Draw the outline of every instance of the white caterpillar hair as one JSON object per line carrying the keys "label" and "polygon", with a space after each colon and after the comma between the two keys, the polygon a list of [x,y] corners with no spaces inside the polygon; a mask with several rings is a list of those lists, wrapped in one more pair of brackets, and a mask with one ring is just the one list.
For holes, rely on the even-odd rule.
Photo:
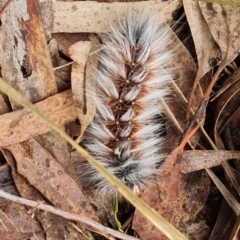
{"label": "white caterpillar hair", "polygon": [[[152,12],[146,11],[139,13],[129,11],[124,18],[110,26],[109,33],[101,36],[101,40],[103,45],[103,49],[100,53],[98,67],[94,76],[96,84],[96,94],[95,98],[96,108],[96,114],[93,121],[86,130],[84,139],[81,144],[97,160],[110,172],[130,188],[142,191],[149,182],[153,182],[156,178],[157,168],[163,160],[165,155],[161,153],[164,138],[161,134],[163,128],[163,124],[159,117],[163,112],[161,100],[167,96],[169,92],[168,84],[169,76],[164,69],[171,60],[171,45],[172,41],[169,29],[165,24],[159,24],[156,17]],[[105,194],[115,195],[116,189],[109,183],[93,168],[87,164],[83,166],[82,173],[80,177],[85,187],[94,186]]]}

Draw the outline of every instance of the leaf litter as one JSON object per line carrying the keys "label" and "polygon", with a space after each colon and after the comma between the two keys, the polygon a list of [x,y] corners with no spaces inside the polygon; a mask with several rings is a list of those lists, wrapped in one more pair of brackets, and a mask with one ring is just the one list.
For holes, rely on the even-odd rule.
{"label": "leaf litter", "polygon": [[[0,1],[1,16],[0,37],[1,42],[0,51],[2,57],[0,61],[1,77],[31,101],[58,126],[67,131],[68,122],[80,126],[78,142],[84,134],[84,130],[93,118],[95,109],[91,95],[86,91],[92,91],[91,74],[97,63],[96,57],[99,47],[95,37],[87,36],[86,32],[95,33],[106,32],[105,23],[121,15],[130,5],[138,10],[146,6],[164,8],[162,21],[169,21],[174,10],[183,5],[194,46],[183,46],[173,33],[179,48],[171,66],[179,70],[173,80],[173,87],[175,100],[165,103],[170,114],[167,114],[167,135],[166,148],[169,154],[159,170],[160,174],[159,186],[146,189],[141,198],[190,239],[234,239],[238,235],[239,223],[238,218],[239,210],[238,195],[240,191],[239,182],[239,90],[238,71],[240,63],[238,55],[240,43],[239,36],[239,7],[226,4],[182,1],[174,1],[158,4],[152,1],[128,3],[124,2],[106,3],[71,1],[52,1],[49,7],[45,1],[20,1]],[[90,191],[83,193],[76,171],[85,160],[73,151],[68,144],[17,103],[1,94],[1,114],[0,119],[1,127],[0,144],[2,153],[1,162],[3,166],[10,166],[12,174],[7,173],[14,183],[20,196],[39,202],[44,201],[70,213],[77,213],[114,228],[115,220],[111,201]],[[0,230],[1,239],[22,239],[23,237],[45,239],[86,239],[86,235],[92,236],[86,229],[94,230],[80,224],[81,233],[70,225],[67,219],[35,209],[33,218],[29,218],[29,214],[24,206],[3,200],[1,211],[2,228]],[[141,239],[167,239],[137,210],[127,228],[127,234],[133,235],[132,230]],[[124,219],[132,213],[132,208],[123,208],[119,219]],[[56,68],[63,64],[61,69],[53,71],[52,63]],[[105,10],[109,8],[112,15],[106,16]],[[109,235],[97,232],[106,238],[111,239]],[[52,15],[48,15],[47,7],[52,9]],[[70,65],[63,65],[72,61],[76,61]],[[195,55],[191,55],[192,49],[195,49]],[[211,203],[215,211],[211,212]],[[14,215],[15,208],[19,215]],[[72,90],[68,90],[70,86],[70,77]],[[86,96],[88,105],[84,104]],[[227,211],[228,219],[224,218]],[[92,14],[97,12],[97,18]],[[97,26],[98,20],[102,24]],[[84,114],[88,108],[88,115]],[[87,78],[82,77],[87,73]]]}

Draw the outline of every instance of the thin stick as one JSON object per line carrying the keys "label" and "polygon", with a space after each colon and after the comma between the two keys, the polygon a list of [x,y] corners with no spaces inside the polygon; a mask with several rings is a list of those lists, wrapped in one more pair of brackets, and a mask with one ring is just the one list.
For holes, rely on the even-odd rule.
{"label": "thin stick", "polygon": [[110,235],[120,239],[131,240],[138,240],[140,239],[125,234],[114,230],[104,226],[84,216],[79,215],[77,214],[71,213],[61,210],[49,205],[34,201],[19,197],[5,192],[0,189],[0,196],[11,201],[22,204],[38,209],[46,211],[60,216],[70,220],[78,221],[78,222],[86,224],[98,230],[97,232],[99,233],[99,230]]}

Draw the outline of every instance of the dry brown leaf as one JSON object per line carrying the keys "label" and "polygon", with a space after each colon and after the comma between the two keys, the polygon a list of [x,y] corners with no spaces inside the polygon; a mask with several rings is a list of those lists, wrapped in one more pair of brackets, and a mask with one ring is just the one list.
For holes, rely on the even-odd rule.
{"label": "dry brown leaf", "polygon": [[239,215],[240,211],[240,205],[236,199],[226,187],[215,174],[211,169],[206,169],[206,170],[208,174],[223,196],[230,206],[234,211],[236,215]]}
{"label": "dry brown leaf", "polygon": [[[147,193],[154,198],[149,202],[148,198],[146,198],[147,194],[144,193],[143,200],[147,200],[149,205],[159,212],[159,214],[176,226],[183,234],[186,234],[191,226],[191,220],[194,219],[197,214],[202,208],[207,198],[209,191],[209,186],[210,182],[209,179],[203,171],[197,173],[189,174],[183,177],[182,184],[177,198],[173,200],[169,201],[169,199],[163,199],[161,194],[155,186],[150,191],[148,188]],[[133,223],[133,227],[141,237],[141,239],[148,240],[163,240],[167,239],[164,235],[160,234],[158,230],[151,224],[139,213],[135,215]],[[155,196],[157,196],[158,200],[157,201]]]}
{"label": "dry brown leaf", "polygon": [[[224,145],[220,136],[223,130],[234,114],[235,110],[237,110],[239,106],[239,101],[238,101],[240,94],[239,90],[240,90],[240,81],[236,81],[228,88],[215,100],[216,104],[215,106],[214,127],[214,138],[218,149],[225,149]],[[238,70],[236,70],[234,74],[232,74],[238,76]],[[232,76],[229,77],[232,78]]]}
{"label": "dry brown leaf", "polygon": [[201,240],[202,239],[207,239],[206,236],[209,236],[211,231],[209,226],[208,226],[206,221],[196,218],[198,219],[194,219],[194,221],[187,230],[188,230],[187,235],[191,240],[191,237],[197,239]]}
{"label": "dry brown leaf", "polygon": [[61,32],[69,32],[73,33],[78,32],[93,32],[97,33],[102,32],[106,32],[109,21],[113,21],[118,19],[118,17],[121,17],[124,13],[130,9],[138,11],[142,11],[146,8],[151,9],[156,12],[162,12],[159,15],[159,22],[165,22],[172,18],[172,12],[181,6],[181,2],[177,0],[165,1],[159,0],[154,1],[132,2],[125,3],[121,2],[107,3],[102,3],[91,1],[67,2],[53,1],[52,9],[53,15],[53,27],[52,32],[56,33]]}
{"label": "dry brown leaf", "polygon": [[[174,53],[174,58],[169,67],[169,69],[175,69],[173,79],[174,83],[171,85],[172,91],[172,99],[167,102],[169,108],[176,119],[181,128],[181,132],[174,126],[178,131],[176,132],[173,128],[171,125],[169,130],[168,128],[168,139],[171,139],[166,144],[166,148],[169,149],[169,143],[172,149],[179,144],[179,137],[183,134],[186,124],[186,109],[191,88],[194,82],[195,77],[196,73],[196,65],[192,57],[189,52],[185,47],[174,34],[172,37],[175,38],[175,46],[177,46]],[[194,113],[198,107],[199,101],[202,97],[202,92],[201,87],[198,87],[196,93],[194,96],[193,102],[191,107]],[[195,146],[200,136],[200,133],[196,133],[191,140],[192,145]],[[171,124],[174,122],[171,117],[167,120],[170,120]]]}
{"label": "dry brown leaf", "polygon": [[[215,114],[214,118],[215,122],[214,127],[215,141],[216,139],[216,134],[217,132],[222,133],[223,129],[231,115],[235,112],[239,105],[239,100],[240,92],[239,94],[240,88],[240,81],[233,81],[233,85],[232,83],[215,101],[216,103],[215,110]],[[228,77],[232,80],[232,79],[238,78],[240,70],[237,69],[233,74]]]}
{"label": "dry brown leaf", "polygon": [[[182,233],[187,234],[192,225],[192,223],[196,218],[197,214],[201,211],[208,197],[210,188],[210,179],[205,171],[199,171],[194,173],[183,175],[183,183],[180,190],[179,199],[181,206],[180,210],[175,217],[176,226]],[[192,235],[187,235],[190,240]],[[196,239],[199,239],[196,234]],[[207,226],[202,226],[205,227]]]}
{"label": "dry brown leaf", "polygon": [[28,140],[28,141],[6,147],[13,155],[17,163],[17,171],[27,179],[29,183],[35,187],[50,201],[57,207],[63,210],[80,214],[89,217],[91,216],[91,219],[98,221],[94,211],[91,206],[85,198],[78,187],[76,183],[65,171],[50,154],[38,143],[33,139]]}
{"label": "dry brown leaf", "polygon": [[[202,11],[202,13],[215,40],[219,46],[221,50],[222,55],[222,59],[226,58],[226,66],[230,62],[236,57],[239,52],[240,48],[240,43],[239,39],[240,31],[240,17],[239,19],[240,11],[240,7],[233,6],[226,4],[212,3],[207,3],[203,1],[199,1],[199,5]],[[226,3],[229,1],[230,0],[226,0]]]}
{"label": "dry brown leaf", "polygon": [[[30,208],[37,220],[39,220],[44,230],[45,235],[46,235],[44,239],[51,237],[51,238],[56,239],[62,239],[63,234],[66,238],[76,240],[82,240],[81,235],[76,237],[74,237],[76,233],[77,232],[70,227],[69,228],[68,220],[51,213],[44,211],[34,210]],[[24,177],[17,172],[16,164],[13,155],[7,150],[2,150],[6,159],[10,165],[12,170],[12,174],[14,179],[15,184],[22,196],[28,199],[33,199],[33,200],[45,202],[46,198],[38,191],[31,185],[28,182]]]}
{"label": "dry brown leaf", "polygon": [[[12,232],[8,232],[6,231],[2,232],[1,230],[0,234],[0,238],[6,240],[13,240],[11,239],[18,240],[27,239],[31,239],[32,236],[33,238],[33,234],[29,233]],[[45,238],[42,233],[42,236],[39,236],[38,234],[34,235],[37,236],[39,240],[45,240]]]}
{"label": "dry brown leaf", "polygon": [[91,46],[91,41],[80,41],[82,42],[77,42],[70,46],[68,49],[69,56],[70,56],[72,60],[73,60],[78,64],[83,67],[85,67],[86,63],[87,60],[90,52]]}
{"label": "dry brown leaf", "polygon": [[43,147],[43,148],[51,154],[64,169],[73,179],[77,179],[79,177],[76,175],[76,171],[72,163],[69,150],[70,149],[69,144],[57,133],[52,131],[50,132],[33,138]]}
{"label": "dry brown leaf", "polygon": [[10,109],[8,105],[6,103],[6,96],[5,96],[0,93],[0,115],[1,115],[10,111]]}
{"label": "dry brown leaf", "polygon": [[[26,208],[26,207],[20,204],[9,202],[4,208],[0,210],[1,214],[1,220],[3,224],[0,224],[0,231],[11,231],[25,233],[32,233],[32,231],[37,232],[41,232],[42,230],[41,225],[36,221],[37,220],[32,218],[30,214],[27,213]],[[5,238],[0,238],[3,239]]]}
{"label": "dry brown leaf", "polygon": [[[181,181],[181,166],[180,161],[176,162],[177,154],[172,154],[172,156],[168,156],[164,163],[162,164],[161,169],[164,167],[164,171],[166,167],[166,172],[158,177],[157,182],[159,182],[160,188],[161,190],[155,186],[148,187],[144,192],[141,197],[149,206],[153,208],[163,217],[169,222],[174,225],[174,216],[180,209],[180,202],[176,200],[179,193],[179,189]],[[139,212],[135,211],[133,220],[132,227],[139,235],[143,239],[147,240],[154,239],[159,240],[168,239],[161,233],[158,232],[160,231]],[[177,152],[178,148],[173,151]],[[172,171],[168,172],[171,167]],[[162,191],[164,195],[161,196]],[[165,201],[161,200],[165,199]]]}
{"label": "dry brown leaf", "polygon": [[240,159],[240,152],[236,151],[232,151],[216,150],[217,151],[211,150],[196,150],[192,151],[184,151],[180,156],[182,164],[182,172],[186,174],[191,172],[200,170],[206,168],[210,168],[222,164],[223,162],[233,158]]}
{"label": "dry brown leaf", "polygon": [[[57,92],[57,88],[55,78],[52,70],[49,51],[45,37],[37,2],[32,0],[24,0],[20,1],[12,1],[2,14],[1,21],[0,35],[2,36],[2,46],[3,58],[1,58],[1,72],[4,80],[11,84],[16,89],[27,97],[31,102],[36,102]],[[13,110],[21,107],[16,103],[12,103]]]}
{"label": "dry brown leaf", "polygon": [[[30,199],[37,198],[38,200],[39,201],[44,200],[43,196],[32,186],[30,186],[26,179],[21,175],[17,172],[17,169],[15,160],[11,152],[6,149],[1,149],[2,152],[7,162],[11,168],[12,177],[13,177],[15,185],[18,190],[20,189],[22,192],[22,196],[23,196]],[[38,212],[36,212],[34,213],[38,214]]]}
{"label": "dry brown leaf", "polygon": [[209,60],[218,58],[221,53],[219,48],[215,41],[203,16],[200,9],[198,1],[191,1],[183,0],[183,3],[185,12],[191,31],[195,46],[197,58],[198,60],[198,80],[200,80],[203,75],[207,73],[212,67],[209,63]]}
{"label": "dry brown leaf", "polygon": [[[86,128],[93,118],[95,113],[94,92],[94,84],[93,73],[97,67],[97,55],[93,53],[87,60],[85,57],[85,63],[80,64],[74,63],[72,66],[71,80],[72,84],[73,98],[75,107],[78,113],[78,117],[81,126],[80,133],[78,140],[80,139]],[[91,44],[87,43],[87,49],[82,51],[87,51],[94,52],[98,47],[98,43],[96,38],[92,38],[92,44],[91,51],[89,48]],[[81,42],[83,44],[82,48],[86,46],[85,42]]]}
{"label": "dry brown leaf", "polygon": [[213,101],[215,99],[224,92],[233,84],[237,81],[239,81],[240,77],[240,68],[237,68],[225,81],[223,86],[217,91],[211,99]]}
{"label": "dry brown leaf", "polygon": [[229,239],[238,240],[240,236],[240,223],[239,225],[240,221],[240,216],[238,215],[235,221],[231,234],[229,238]]}
{"label": "dry brown leaf", "polygon": [[14,239],[15,240],[30,239],[37,236],[38,240],[44,240],[46,239],[45,236],[41,236],[43,235],[42,233],[39,237],[39,234],[35,234],[35,236],[32,235],[34,234],[28,233],[24,233],[26,234],[22,233],[18,232],[19,233],[13,232],[0,232],[0,238],[6,240],[10,240]]}
{"label": "dry brown leaf", "polygon": [[[234,119],[238,122],[237,118],[239,110],[239,98],[240,94],[239,89],[240,91],[240,85],[239,81],[233,81],[233,84],[229,87],[215,100],[216,104],[216,106],[214,110],[215,115],[214,118],[214,136],[216,144],[219,150],[220,149],[225,149],[224,143],[223,142],[220,136],[223,132],[228,124]],[[240,187],[239,183],[238,178],[235,174],[232,168],[230,167],[228,162],[223,162],[222,165],[227,175],[229,180],[235,188],[238,193],[240,194]],[[231,81],[232,80],[236,78],[238,78],[239,72],[239,70],[237,70],[229,77]],[[227,82],[229,82],[229,79],[227,79]]]}
{"label": "dry brown leaf", "polygon": [[236,216],[234,212],[225,200],[223,200],[221,204],[216,222],[209,238],[209,240],[229,239],[234,239],[231,237],[229,237],[237,217]]}
{"label": "dry brown leaf", "polygon": [[[69,89],[70,83],[70,72],[71,66],[67,60],[60,56],[59,47],[57,42],[55,38],[52,38],[49,42],[49,48],[52,64],[53,67],[58,90],[58,92],[61,92],[66,90]],[[60,66],[64,66],[65,67],[60,67]],[[67,63],[67,67],[66,65]]]}
{"label": "dry brown leaf", "polygon": [[[178,156],[183,150],[183,148],[190,137],[194,135],[198,128],[199,127],[195,127],[192,131],[185,135],[180,144],[167,157],[159,169],[160,173],[158,177],[157,181],[160,186],[160,190],[154,186],[152,186],[146,189],[141,197],[145,201],[153,208],[162,216],[172,224],[179,228],[181,225],[181,218],[183,214],[183,207],[185,203],[190,197],[180,197],[185,195],[187,191],[183,189],[188,180],[184,179],[182,182],[181,171],[181,163],[178,158]],[[139,233],[142,238],[143,235],[145,239],[150,239],[149,236],[155,236],[155,239],[162,240],[167,238],[163,235],[158,233],[157,229],[139,213],[134,216],[133,223],[133,227]],[[142,226],[139,226],[138,222],[144,222],[144,226],[148,229],[150,229],[147,234],[143,230]],[[200,199],[200,208],[204,205],[205,200]],[[191,188],[195,188],[194,181]],[[207,192],[205,186],[203,192]],[[209,178],[203,177],[204,181]],[[183,232],[188,232],[184,228]],[[207,196],[208,192],[204,195]]]}
{"label": "dry brown leaf", "polygon": [[[78,118],[80,122],[80,126],[81,125],[79,138],[82,138],[81,137],[89,123],[91,122],[94,116],[95,112],[95,105],[94,101],[93,96],[92,94],[89,94],[89,89],[93,89],[93,79],[87,73],[86,67],[81,66],[76,63],[75,62],[72,66],[72,83],[73,99],[76,110],[78,114]],[[92,69],[93,66],[88,66]]]}
{"label": "dry brown leaf", "polygon": [[52,38],[52,30],[53,26],[52,15],[52,0],[51,1],[45,0],[47,1],[41,0],[39,2],[39,7],[40,7],[42,23],[43,24],[45,35],[48,43]]}
{"label": "dry brown leaf", "polygon": [[[39,6],[38,1],[34,0],[26,0],[28,13],[29,15],[29,20],[24,22],[22,21],[20,25],[22,29],[20,30],[26,33],[22,35],[26,44],[28,59],[29,57],[29,67],[32,67],[33,73],[32,71],[33,76],[36,71],[38,81],[34,80],[40,85],[39,90],[42,89],[41,99],[42,99],[53,94],[57,92],[57,87],[52,67],[50,55],[43,27]],[[22,10],[22,6],[20,6]]]}
{"label": "dry brown leaf", "polygon": [[[22,109],[13,112],[1,115],[0,118],[1,129],[0,144],[1,147],[20,142],[35,136],[49,132],[51,130],[46,125],[33,114],[24,109]],[[73,105],[72,94],[70,90],[60,93],[48,98],[45,100],[36,104],[36,107],[42,111],[49,119],[54,122],[57,126],[62,127],[68,122],[75,120],[77,118],[77,114],[75,109]]]}
{"label": "dry brown leaf", "polygon": [[[227,149],[231,150],[235,150],[235,149],[239,150],[240,149],[239,145],[240,147],[239,134],[240,136],[239,127],[240,121],[239,123],[240,115],[240,107],[238,107],[231,116],[230,116],[221,129],[224,133],[223,135],[226,142]],[[240,162],[234,161],[234,165],[235,165],[237,171],[239,172],[240,167],[239,164]]]}
{"label": "dry brown leaf", "polygon": [[55,38],[58,44],[58,47],[59,51],[60,51],[67,56],[68,56],[68,49],[69,47],[77,42],[85,41],[89,41],[88,35],[90,35],[87,33],[55,33],[53,34],[54,40]]}
{"label": "dry brown leaf", "polygon": [[[179,222],[184,213],[182,206],[184,206],[185,202],[189,198],[182,197],[187,191],[183,190],[186,183],[184,179],[182,182],[181,171],[181,163],[178,158],[178,156],[183,150],[183,148],[187,142],[194,134],[198,128],[196,127],[190,132],[184,136],[180,143],[167,157],[159,169],[160,173],[158,177],[157,181],[160,186],[160,190],[154,186],[146,189],[141,197],[144,201],[148,201],[148,204],[158,212],[162,216],[168,221],[175,226],[180,227],[181,225]],[[166,236],[158,233],[156,228],[140,214],[137,214],[134,220],[137,219],[134,223],[142,222],[140,220],[144,221],[144,226],[147,226],[147,228],[152,230],[146,235],[142,228],[137,225],[138,234],[140,230],[140,235],[144,235],[144,238],[149,239],[149,236],[155,235],[155,239],[161,240],[166,239]],[[183,229],[182,232],[187,232],[187,230]],[[204,201],[199,204],[203,205]],[[194,183],[192,187],[194,190]]]}
{"label": "dry brown leaf", "polygon": [[[13,179],[11,174],[11,170],[10,166],[6,163],[0,166],[0,188],[1,190],[14,195],[18,195],[18,192],[14,184]],[[0,206],[1,206],[6,203],[9,202],[7,199],[0,197]],[[2,157],[2,153],[0,153],[1,158]]]}
{"label": "dry brown leaf", "polygon": [[[200,1],[199,3],[202,13],[215,40],[217,45],[220,47],[221,52],[220,56],[216,56],[213,60],[217,64],[221,59],[222,61],[210,82],[199,105],[200,109],[204,105],[204,101],[209,98],[211,92],[213,87],[224,67],[236,57],[239,51],[240,47],[240,43],[238,40],[239,32],[240,32],[239,28],[240,22],[238,17],[240,9],[235,6],[231,6],[227,4],[211,3]],[[194,93],[202,72],[201,69],[201,62],[199,62],[200,67],[197,73],[195,83],[193,87],[191,95],[189,99],[189,104],[187,114],[187,119],[191,118],[190,117],[189,110]],[[204,28],[201,32],[207,32]],[[207,47],[203,46],[204,50]],[[200,35],[197,32],[196,35]]]}

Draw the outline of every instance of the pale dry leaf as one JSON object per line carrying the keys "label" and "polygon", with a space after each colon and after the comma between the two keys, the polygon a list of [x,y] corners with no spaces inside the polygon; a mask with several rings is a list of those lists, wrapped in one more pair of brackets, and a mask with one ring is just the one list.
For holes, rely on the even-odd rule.
{"label": "pale dry leaf", "polygon": [[58,50],[67,56],[69,56],[68,52],[68,48],[72,45],[73,45],[77,42],[88,41],[90,41],[88,33],[54,33],[53,36],[54,38],[57,42],[58,46]]}
{"label": "pale dry leaf", "polygon": [[225,161],[235,158],[236,159],[240,159],[240,152],[236,151],[215,150],[196,150],[192,151],[185,151],[181,154],[180,158],[182,163],[182,172],[185,174],[207,168],[209,168],[220,165],[221,164]]}
{"label": "pale dry leaf", "polygon": [[[93,74],[97,66],[97,54],[93,54],[87,59],[85,58],[86,63],[81,65],[77,64],[78,63],[73,63],[72,68],[71,77],[73,96],[74,104],[76,108],[78,114],[78,118],[81,126],[80,133],[78,140],[80,139],[86,128],[93,118],[95,113],[94,92],[94,83]],[[92,38],[91,41],[92,42],[90,52],[94,52],[99,46],[98,42],[96,38]],[[88,42],[88,49],[90,45]]]}
{"label": "pale dry leaf", "polygon": [[94,32],[98,33],[102,32],[106,32],[109,22],[115,21],[130,9],[137,11],[142,11],[146,8],[151,9],[156,13],[161,12],[159,15],[159,22],[166,22],[166,20],[170,20],[172,17],[172,12],[181,6],[181,1],[175,0],[167,1],[158,0],[154,1],[128,2],[101,3],[92,1],[68,2],[54,1],[52,6],[53,10],[53,27],[52,32],[56,33],[59,32]]}
{"label": "pale dry leaf", "polygon": [[[240,11],[240,7],[232,6],[227,4],[211,3],[207,3],[203,1],[199,1],[199,5],[202,11],[202,13],[215,40],[219,46],[221,50],[222,55],[222,59],[226,58],[226,65],[234,59],[237,55],[240,49],[240,43],[239,39],[240,33],[240,17],[239,19]],[[226,0],[226,3],[230,1]]]}
{"label": "pale dry leaf", "polygon": [[[16,143],[21,142],[34,136],[40,135],[49,132],[50,128],[44,123],[40,120],[32,113],[24,109],[16,110],[16,111],[4,114],[0,116],[1,133],[0,138],[0,145],[1,147]],[[72,97],[72,93],[70,90],[57,94],[42,101],[34,105],[46,116],[58,126],[63,128],[66,123],[73,121],[77,118],[77,113],[74,107]]]}
{"label": "pale dry leaf", "polygon": [[71,59],[83,67],[85,66],[86,62],[90,52],[91,46],[91,41],[80,41],[75,43],[68,48],[68,53]]}
{"label": "pale dry leaf", "polygon": [[46,38],[48,42],[52,39],[52,30],[53,26],[52,11],[52,2],[54,1],[44,0],[40,0],[39,2],[40,12],[41,10],[42,21]]}
{"label": "pale dry leaf", "polygon": [[198,61],[198,71],[200,71],[199,75],[199,79],[213,67],[209,64],[209,59],[217,59],[221,52],[213,37],[205,20],[201,12],[198,1],[191,1],[183,0],[183,3],[186,16],[187,17],[190,28],[194,42],[197,57]]}
{"label": "pale dry leaf", "polygon": [[72,84],[73,97],[74,105],[78,114],[78,118],[80,122],[81,127],[80,130],[80,138],[88,125],[92,120],[94,116],[95,112],[95,105],[93,97],[94,96],[90,94],[89,88],[93,89],[93,81],[87,81],[86,76],[86,67],[83,67],[77,64],[78,63],[73,63],[72,68],[71,78]]}

